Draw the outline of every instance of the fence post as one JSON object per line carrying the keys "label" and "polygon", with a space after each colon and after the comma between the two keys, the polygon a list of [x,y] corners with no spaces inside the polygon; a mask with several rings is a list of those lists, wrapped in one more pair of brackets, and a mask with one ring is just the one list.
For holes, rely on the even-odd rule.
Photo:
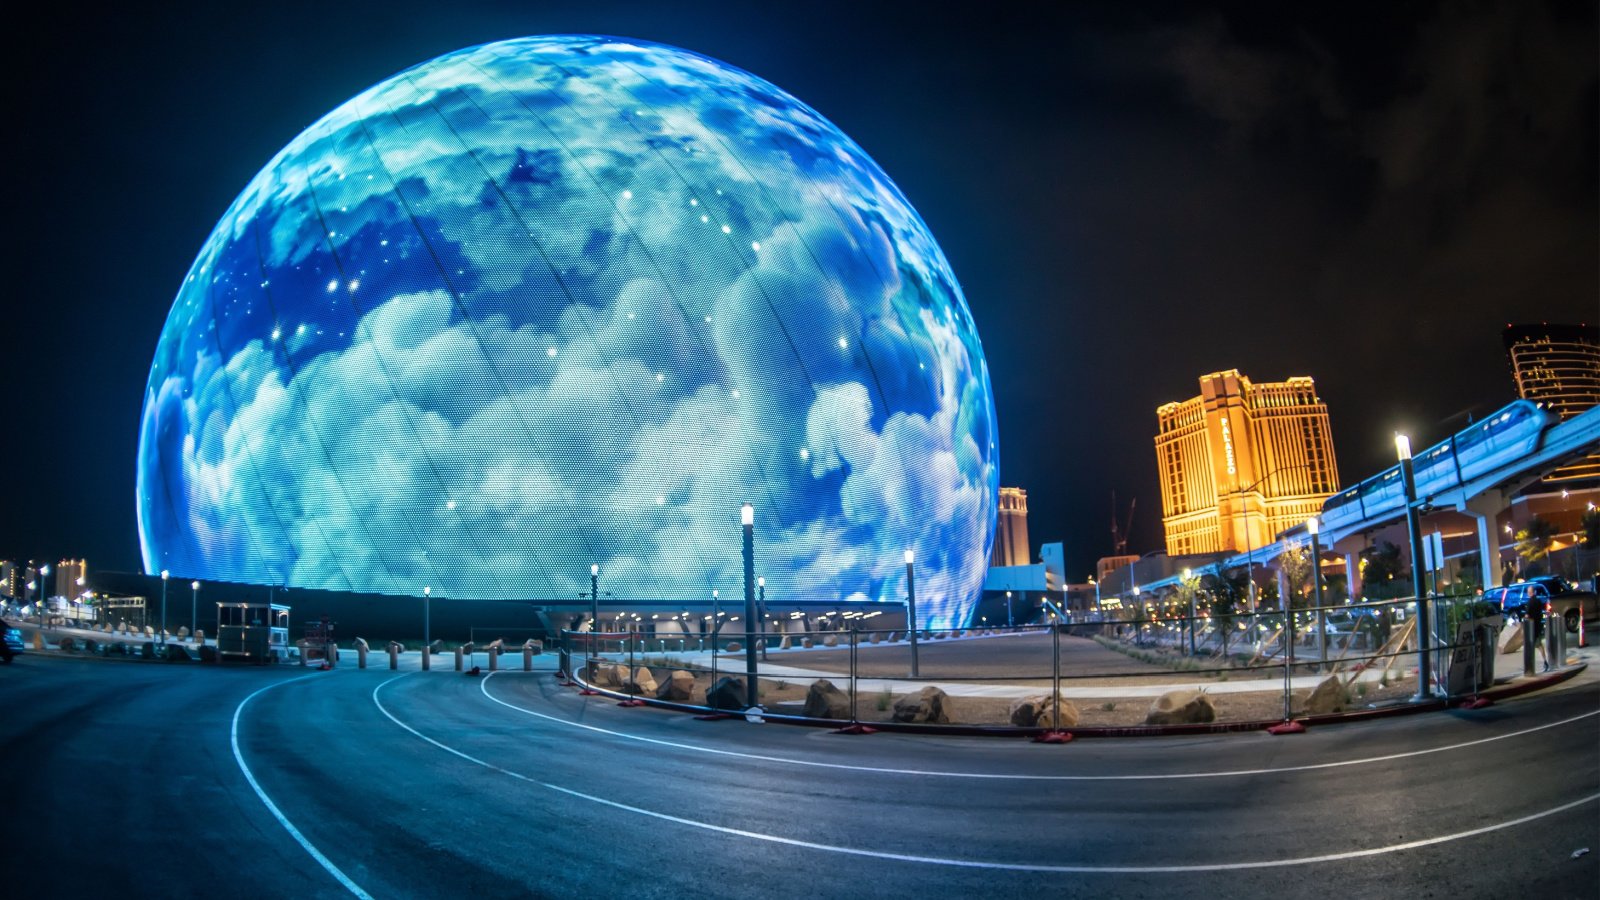
{"label": "fence post", "polygon": [[1052,625],[1052,684],[1053,688],[1052,701],[1052,731],[1059,731],[1060,705],[1062,701],[1060,690],[1060,645],[1059,641],[1060,633],[1059,627]]}
{"label": "fence post", "polygon": [[852,725],[858,723],[857,700],[857,676],[858,631],[856,626],[852,625],[850,641],[850,717]]}

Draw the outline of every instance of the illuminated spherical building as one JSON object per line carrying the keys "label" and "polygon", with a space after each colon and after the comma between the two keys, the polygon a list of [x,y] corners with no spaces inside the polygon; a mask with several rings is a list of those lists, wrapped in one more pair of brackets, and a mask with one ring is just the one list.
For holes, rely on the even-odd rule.
{"label": "illuminated spherical building", "polygon": [[665,46],[588,35],[513,40],[455,52],[401,73],[355,97],[300,134],[251,181],[213,230],[183,284],[161,336],[147,387],[138,460],[138,514],[145,567],[187,577],[384,593],[482,598],[574,598],[598,562],[606,589],[621,599],[684,599],[740,589],[739,503],[756,505],[757,565],[772,599],[901,600],[904,549],[916,550],[919,609],[932,627],[962,623],[976,599],[992,540],[998,479],[991,384],[968,308],[940,248],[897,188],[865,153],[819,114],[769,83],[717,61]]}

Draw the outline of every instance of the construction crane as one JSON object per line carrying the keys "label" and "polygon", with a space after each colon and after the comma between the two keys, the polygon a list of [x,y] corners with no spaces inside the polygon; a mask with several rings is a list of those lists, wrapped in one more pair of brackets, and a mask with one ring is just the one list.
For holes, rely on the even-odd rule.
{"label": "construction crane", "polygon": [[1114,554],[1118,556],[1126,555],[1126,549],[1136,504],[1136,497],[1131,498],[1127,515],[1119,529],[1118,523],[1116,494],[1112,490],[1111,497],[1112,510],[1111,521],[1111,531]]}

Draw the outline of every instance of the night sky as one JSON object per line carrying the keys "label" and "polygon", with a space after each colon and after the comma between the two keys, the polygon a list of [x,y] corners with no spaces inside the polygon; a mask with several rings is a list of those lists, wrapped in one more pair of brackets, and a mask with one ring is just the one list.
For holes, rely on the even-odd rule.
{"label": "night sky", "polygon": [[1424,446],[1513,398],[1499,334],[1506,322],[1600,320],[1600,97],[1594,3],[1435,4],[1183,6],[1088,5],[1046,14],[970,4],[966,16],[918,4],[521,3],[498,8],[398,1],[362,8],[340,4],[198,5],[185,13],[89,15],[58,5],[37,11],[46,21],[13,36],[10,269],[22,273],[5,304],[6,485],[0,558],[87,556],[93,570],[137,570],[134,469],[142,395],[157,337],[181,279],[218,217],[255,172],[302,129],[347,98],[403,68],[459,47],[532,33],[601,32],[679,45],[752,71],[810,104],[858,142],[900,186],[938,238],[966,292],[992,372],[1000,427],[1002,483],[1028,489],[1033,542],[1063,540],[1075,581],[1110,551],[1111,494],[1138,501],[1131,551],[1160,549],[1160,503],[1152,442],[1158,404],[1193,396],[1198,375],[1235,366],[1258,382],[1309,374],[1329,406],[1341,478],[1348,485],[1390,463],[1397,429]]}

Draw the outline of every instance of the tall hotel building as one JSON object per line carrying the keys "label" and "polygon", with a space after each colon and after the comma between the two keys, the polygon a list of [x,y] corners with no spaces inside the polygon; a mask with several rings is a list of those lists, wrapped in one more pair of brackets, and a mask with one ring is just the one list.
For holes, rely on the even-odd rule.
{"label": "tall hotel building", "polygon": [[999,491],[998,514],[995,539],[990,562],[991,566],[1028,565],[1032,563],[1027,527],[1027,507],[1026,492],[1023,488],[1001,487]]}
{"label": "tall hotel building", "polygon": [[1159,430],[1154,442],[1159,464],[1166,546],[1168,555],[1245,551],[1271,543],[1277,533],[1303,523],[1320,511],[1323,500],[1340,489],[1327,409],[1317,396],[1311,377],[1293,377],[1284,382],[1257,385],[1234,369],[1201,376],[1199,395],[1181,403],[1167,403],[1158,408]]}
{"label": "tall hotel building", "polygon": [[[1523,324],[1507,326],[1502,334],[1518,397],[1541,404],[1565,420],[1600,404],[1600,327],[1580,325]],[[1600,451],[1552,472],[1544,480],[1557,483],[1600,478]]]}

